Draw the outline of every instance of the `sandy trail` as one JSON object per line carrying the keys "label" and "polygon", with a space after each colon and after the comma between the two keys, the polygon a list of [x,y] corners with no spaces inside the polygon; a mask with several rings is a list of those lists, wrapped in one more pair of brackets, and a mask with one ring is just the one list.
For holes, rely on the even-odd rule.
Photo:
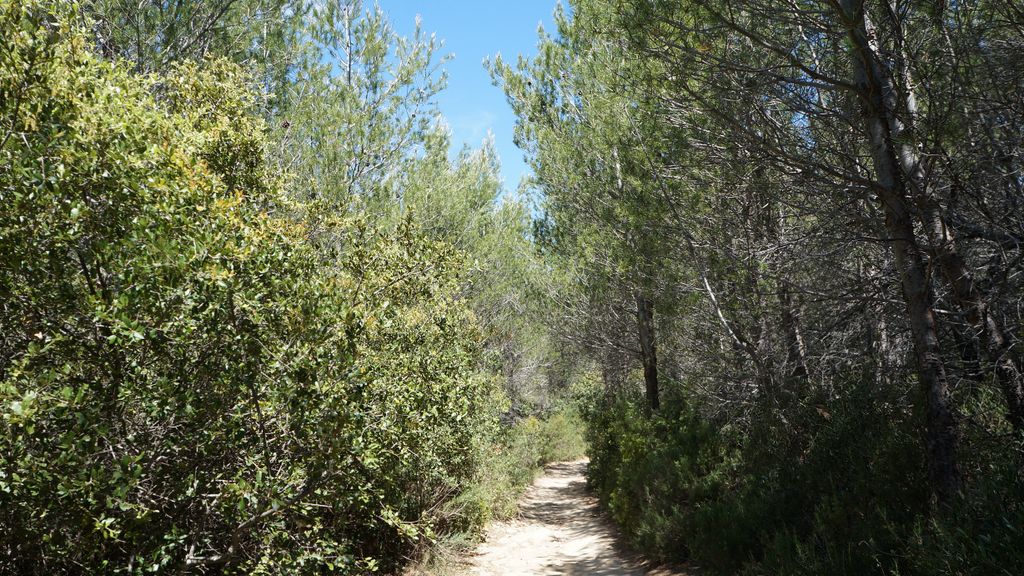
{"label": "sandy trail", "polygon": [[[644,568],[641,562],[623,553],[616,544],[616,536],[597,506],[596,500],[586,492],[584,474],[587,464],[586,460],[549,465],[542,476],[528,489],[520,503],[520,518],[491,525],[486,532],[486,540],[469,560],[470,564],[465,574],[476,576],[639,576],[656,574]],[[687,573],[658,570],[658,576],[682,575]]]}

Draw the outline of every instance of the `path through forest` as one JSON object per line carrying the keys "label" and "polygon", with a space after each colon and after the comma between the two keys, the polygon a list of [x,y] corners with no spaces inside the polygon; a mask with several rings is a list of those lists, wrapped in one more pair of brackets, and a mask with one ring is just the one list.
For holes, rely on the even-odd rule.
{"label": "path through forest", "polygon": [[520,517],[511,521],[494,524],[488,528],[485,542],[478,547],[465,574],[469,576],[683,576],[691,573],[647,568],[641,561],[622,551],[611,526],[598,507],[596,499],[586,492],[584,474],[588,462],[582,461],[551,464],[526,493],[520,503]]}

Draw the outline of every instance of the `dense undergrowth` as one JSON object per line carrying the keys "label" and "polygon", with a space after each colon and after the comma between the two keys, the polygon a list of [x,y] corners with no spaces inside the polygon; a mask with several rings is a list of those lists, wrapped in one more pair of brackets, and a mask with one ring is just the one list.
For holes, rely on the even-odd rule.
{"label": "dense undergrowth", "polygon": [[[402,208],[356,209],[371,194],[327,197],[321,183],[282,172],[274,160],[261,97],[244,68],[224,60],[174,63],[158,74],[139,74],[127,61],[108,61],[95,52],[85,17],[72,5],[6,0],[0,3],[0,445],[0,574],[139,574],[162,573],[296,574],[393,572],[452,534],[473,534],[491,517],[510,514],[516,492],[540,463],[580,449],[563,443],[564,419],[528,420],[507,431],[497,424],[509,401],[485,351],[492,329],[485,331],[474,290],[498,289],[479,278],[496,267],[480,268],[448,229],[468,237],[477,225],[497,235],[505,230],[485,217],[497,185],[466,156],[455,169],[447,160],[447,141],[433,139],[434,155],[416,159],[447,186],[464,185],[480,206],[476,224],[464,205],[455,224],[434,200],[430,219],[416,217],[411,194]],[[496,215],[516,224],[514,209]]]}
{"label": "dense undergrowth", "polygon": [[784,414],[756,414],[751,430],[703,415],[696,400],[684,394],[670,395],[659,414],[645,415],[640,398],[608,400],[596,396],[585,413],[591,460],[589,481],[635,548],[663,561],[692,561],[716,574],[845,575],[1015,574],[1024,569],[1024,556],[1019,547],[1024,516],[1020,453],[992,450],[992,443],[1004,440],[981,434],[965,439],[969,475],[979,480],[950,506],[935,509],[930,501],[915,416],[872,385],[853,379],[842,396],[826,404],[795,407]]}

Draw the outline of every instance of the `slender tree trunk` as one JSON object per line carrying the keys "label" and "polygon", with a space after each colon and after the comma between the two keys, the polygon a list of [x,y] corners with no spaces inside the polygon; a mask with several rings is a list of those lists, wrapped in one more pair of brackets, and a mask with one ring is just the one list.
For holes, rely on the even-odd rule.
{"label": "slender tree trunk", "polygon": [[[1008,408],[1008,419],[1017,431],[1024,430],[1024,376],[1019,360],[1011,353],[1011,340],[990,312],[989,303],[978,288],[963,258],[957,249],[954,235],[946,223],[936,202],[922,185],[921,191],[914,196],[929,240],[931,254],[952,294],[953,298],[964,317],[974,330],[972,337],[980,337],[985,358],[993,367]],[[919,167],[907,175],[916,178]]]}
{"label": "slender tree trunk", "polygon": [[653,316],[654,312],[652,302],[638,291],[636,295],[638,329],[641,359],[643,365],[646,394],[649,409],[656,412],[660,407],[659,389],[655,343],[654,320]]}
{"label": "slender tree trunk", "polygon": [[604,386],[604,390],[607,397],[615,397],[621,392],[623,385],[623,359],[620,353],[611,346],[606,346],[601,349],[599,354],[602,373],[602,379]]}
{"label": "slender tree trunk", "polygon": [[933,296],[921,249],[916,237],[905,181],[894,149],[884,96],[893,92],[892,78],[886,74],[880,63],[871,24],[865,13],[863,0],[840,0],[849,35],[856,84],[860,89],[864,126],[868,134],[878,186],[877,190],[885,212],[885,223],[894,257],[900,276],[914,344],[918,376],[925,400],[926,447],[931,488],[940,501],[947,501],[959,491],[960,475],[957,459],[958,429],[950,403],[947,379],[942,361],[932,305]]}
{"label": "slender tree trunk", "polygon": [[790,377],[802,380],[808,377],[805,348],[800,329],[797,311],[793,303],[792,297],[787,286],[784,283],[780,285],[778,297],[779,297],[782,323],[786,338],[787,352],[787,366],[790,372]]}
{"label": "slender tree trunk", "polygon": [[888,386],[892,384],[892,377],[891,372],[895,364],[892,344],[889,332],[889,327],[881,306],[873,305],[869,303],[865,312],[869,319],[870,345],[875,364],[875,381],[880,386]]}
{"label": "slender tree trunk", "polygon": [[[872,365],[876,385],[879,390],[889,387],[892,383],[892,374],[898,361],[893,349],[889,326],[886,320],[886,312],[883,303],[878,301],[871,295],[864,299],[863,308],[864,327],[866,338],[865,347],[868,351],[872,360]],[[870,263],[858,264],[859,276],[866,285],[875,283],[875,278],[883,274],[879,271],[889,268],[889,253],[884,253],[885,261],[879,266],[875,266]]]}
{"label": "slender tree trunk", "polygon": [[[992,364],[1008,408],[1008,418],[1016,430],[1024,430],[1024,374],[1018,361],[1010,352],[1010,339],[994,317],[989,312],[989,305],[974,281],[972,273],[958,249],[956,239],[935,196],[918,151],[915,133],[915,122],[918,112],[907,56],[901,38],[897,37],[899,56],[898,74],[894,75],[879,61],[878,66],[887,78],[899,79],[898,87],[891,81],[883,84],[881,96],[892,144],[906,183],[909,187],[929,244],[929,251],[951,291],[956,304],[981,341],[986,358]],[[876,41],[870,21],[866,21],[868,43]],[[888,10],[890,19],[897,19],[895,10]],[[901,120],[899,113],[905,111],[906,121]],[[903,29],[895,21],[893,29]],[[876,54],[878,46],[872,46]]]}

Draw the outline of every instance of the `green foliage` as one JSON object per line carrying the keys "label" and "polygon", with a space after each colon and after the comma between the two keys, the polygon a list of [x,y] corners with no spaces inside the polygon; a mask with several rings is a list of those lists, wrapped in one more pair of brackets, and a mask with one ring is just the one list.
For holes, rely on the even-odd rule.
{"label": "green foliage", "polygon": [[0,76],[0,333],[0,572],[18,574],[212,571],[281,574],[391,570],[418,543],[431,540],[440,522],[429,512],[467,487],[475,478],[481,433],[493,422],[491,381],[476,373],[482,340],[473,314],[460,297],[462,258],[450,245],[427,237],[410,220],[376,231],[357,215],[329,218],[330,250],[298,215],[311,213],[283,195],[281,182],[265,159],[267,146],[258,102],[239,67],[220,61],[177,64],[162,76],[137,77],[121,64],[104,62],[91,54],[73,15],[41,2],[3,1]]}
{"label": "green foliage", "polygon": [[280,150],[275,159],[296,176],[290,194],[310,202],[315,215],[370,212],[376,214],[389,208],[404,192],[394,181],[401,180],[420,150],[435,134],[436,96],[446,83],[437,54],[441,43],[418,28],[411,38],[399,36],[378,6],[364,11],[360,0],[311,3],[302,25],[304,54],[284,92],[273,137]]}
{"label": "green foliage", "polygon": [[[411,38],[398,36],[381,9],[357,1],[187,0],[172,2],[0,0],[0,574],[102,573],[351,574],[399,571],[411,558],[476,541],[487,521],[514,515],[517,498],[544,463],[591,454],[590,483],[635,546],[658,560],[693,560],[721,574],[1014,574],[1024,572],[1022,447],[1001,416],[1002,399],[986,387],[970,331],[947,290],[935,290],[943,352],[963,426],[964,493],[940,508],[931,500],[921,444],[924,398],[908,394],[906,319],[897,313],[896,265],[878,244],[842,238],[879,238],[866,149],[858,136],[852,84],[833,94],[829,73],[809,83],[803,60],[846,74],[845,30],[829,12],[779,11],[769,2],[660,3],[580,0],[556,11],[557,37],[542,33],[538,57],[491,66],[520,119],[516,134],[536,173],[515,196],[505,193],[492,141],[450,157],[451,138],[434,102],[445,81],[440,42],[417,27]],[[949,164],[983,176],[933,181],[927,194],[982,198],[984,219],[965,201],[966,253],[993,302],[990,319],[1004,321],[1019,275],[983,239],[1007,254],[1017,249],[1014,194],[1015,104],[935,106],[947,63],[998,86],[974,61],[1014,63],[1011,36],[972,36],[954,27],[941,46],[924,36],[922,58],[900,74],[939,89],[922,91],[919,144],[935,137]],[[645,321],[664,399],[661,410],[640,409],[636,346]],[[875,23],[894,63],[907,58],[902,16],[891,10]],[[960,131],[986,135],[971,158],[946,145]],[[939,109],[971,111],[952,132],[932,126]],[[732,36],[760,18],[781,19],[763,36]],[[1010,184],[997,194],[974,191],[988,181]],[[1004,90],[976,86],[978,103]],[[1002,13],[984,2],[978,23]],[[546,195],[531,205],[531,185]]]}
{"label": "green foliage", "polygon": [[991,442],[1004,440],[975,432],[964,442],[970,451],[969,465],[978,479],[966,491],[964,495],[939,517],[931,519],[920,519],[909,530],[907,561],[911,568],[907,570],[907,574],[1008,575],[1024,572],[1024,551],[1020,544],[1023,538],[1024,513],[1024,451],[1020,439],[1011,440],[1014,451],[992,458]]}
{"label": "green foliage", "polygon": [[177,62],[218,56],[245,65],[272,88],[283,81],[299,56],[294,37],[306,10],[304,3],[291,0],[176,0],[172,2],[137,2],[129,0],[88,0],[82,3],[84,14],[90,17],[91,28],[97,48],[104,56],[128,59],[134,69],[141,72],[165,71]]}
{"label": "green foliage", "polygon": [[[645,417],[638,401],[598,397],[585,412],[590,460],[588,479],[634,546],[648,554],[664,560],[685,560],[688,556],[687,550],[679,547],[694,530],[700,510],[720,493],[729,490],[739,455],[727,432],[719,431],[710,422],[704,421],[680,398],[669,398],[655,419]],[[725,549],[735,548],[735,540],[743,538],[740,531],[714,535],[727,538],[717,544]]]}
{"label": "green foliage", "polygon": [[[862,574],[1013,573],[1020,564],[1020,446],[1002,412],[1013,408],[1020,383],[1019,318],[1013,315],[1021,290],[1001,285],[1012,265],[992,274],[1000,239],[974,234],[999,211],[954,216],[965,197],[991,207],[1010,197],[999,186],[1002,168],[981,179],[973,161],[994,156],[952,133],[1000,129],[1021,110],[1008,104],[993,115],[977,102],[1000,99],[1015,84],[999,71],[1021,51],[993,22],[1016,20],[989,4],[895,10],[865,2],[795,3],[787,8],[768,0],[647,1],[575,0],[555,11],[556,34],[541,30],[536,57],[494,62],[490,70],[518,117],[516,137],[533,169],[544,212],[533,227],[547,262],[565,281],[551,308],[550,333],[578,356],[574,368],[599,374],[601,392],[588,394],[586,416],[593,488],[635,546],[660,560],[693,560],[719,574]],[[906,240],[940,273],[926,276],[927,297],[914,302],[900,289],[908,271],[898,249]],[[849,72],[870,51],[850,44],[862,24],[885,86],[900,87],[884,97]],[[876,195],[894,180],[906,200],[912,231],[887,234],[895,204]],[[640,355],[651,391],[656,375],[666,399],[661,410],[640,408]],[[952,158],[939,169],[918,175],[927,142],[934,142]],[[951,492],[935,479],[960,476],[966,491],[946,504],[931,499]],[[909,337],[934,320],[936,348],[927,353]],[[928,320],[910,316],[902,303],[925,302]],[[885,159],[877,134],[900,131]],[[947,466],[942,474],[926,475],[925,454]],[[940,417],[948,383],[956,417]],[[1002,385],[1006,401],[977,391]],[[923,364],[942,364],[941,385]],[[930,394],[907,392],[932,380]],[[1016,150],[1020,139],[1013,135],[1002,146]],[[1006,219],[1005,229],[1019,229],[1018,219]],[[899,155],[901,167],[885,165]]]}
{"label": "green foliage", "polygon": [[585,449],[583,424],[578,414],[570,407],[565,407],[542,418],[530,416],[510,426],[494,430],[487,443],[481,445],[480,466],[469,488],[446,505],[442,514],[445,519],[447,536],[432,553],[436,556],[452,552],[464,552],[479,541],[484,527],[492,520],[505,519],[515,516],[519,497],[547,463],[576,460],[584,456]]}
{"label": "green foliage", "polygon": [[986,455],[972,467],[984,466],[987,476],[952,507],[931,514],[923,462],[917,449],[916,418],[870,385],[852,379],[843,396],[827,405],[809,406],[785,422],[762,414],[747,434],[703,417],[683,399],[673,397],[655,418],[646,418],[637,402],[596,400],[586,414],[591,460],[589,480],[635,547],[656,558],[672,561],[693,560],[719,574],[965,574],[1016,573],[1021,565],[1019,538],[1021,480],[1018,457],[997,461]]}

